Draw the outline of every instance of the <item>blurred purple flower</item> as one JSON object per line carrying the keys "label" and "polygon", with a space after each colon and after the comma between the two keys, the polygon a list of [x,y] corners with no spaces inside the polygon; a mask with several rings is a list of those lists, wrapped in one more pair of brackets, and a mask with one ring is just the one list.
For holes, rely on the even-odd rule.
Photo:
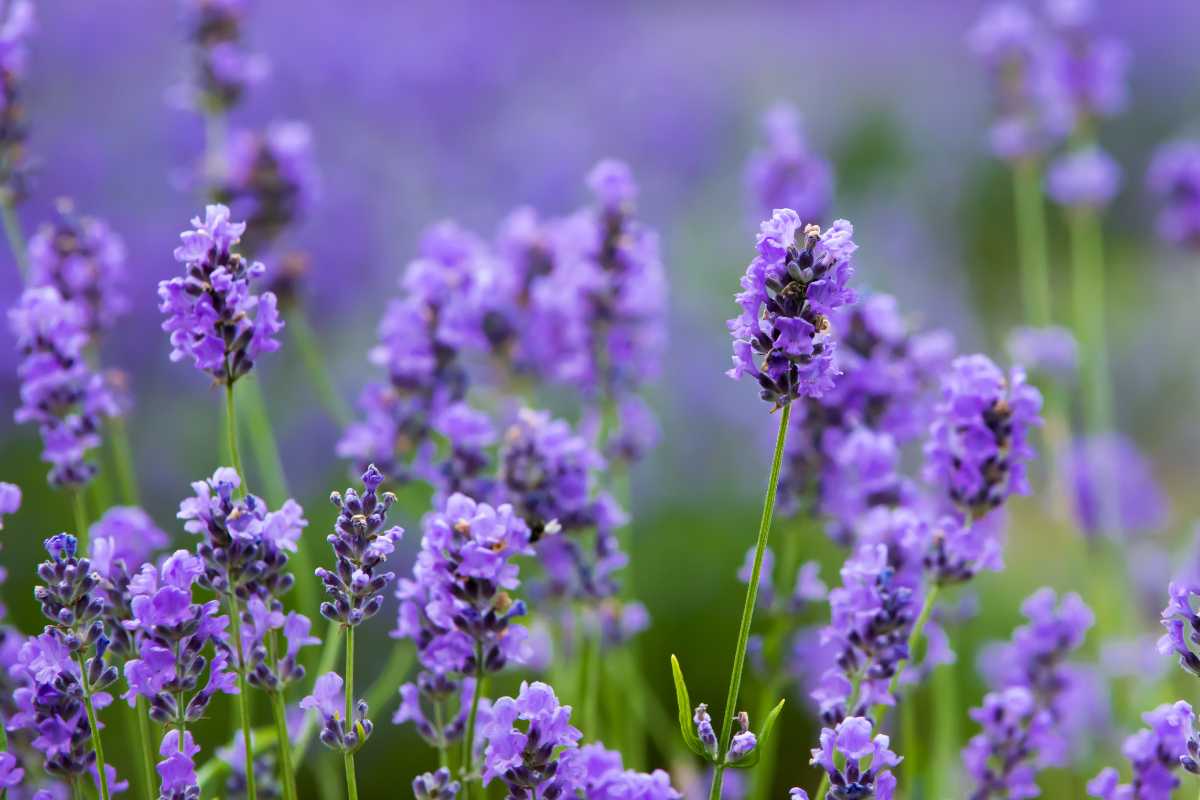
{"label": "blurred purple flower", "polygon": [[753,205],[755,219],[767,218],[777,209],[792,208],[801,219],[816,223],[826,220],[833,195],[833,171],[828,161],[810,150],[802,129],[800,115],[794,106],[781,102],[772,107],[764,116],[762,126],[764,147],[753,153],[746,168],[746,181]]}
{"label": "blurred purple flower", "polygon": [[1056,203],[1070,208],[1103,209],[1114,199],[1121,187],[1122,171],[1116,161],[1098,146],[1093,145],[1069,153],[1056,159],[1050,166],[1046,181],[1047,193]]}
{"label": "blurred purple flower", "polygon": [[[1104,533],[1120,533],[1128,536],[1159,531],[1166,525],[1169,513],[1169,502],[1166,494],[1156,479],[1151,464],[1132,439],[1120,433],[1106,433],[1080,439],[1075,442],[1062,463],[1063,477],[1071,492],[1072,510],[1077,524],[1088,537]],[[1112,505],[1113,520],[1103,520],[1106,501]]]}

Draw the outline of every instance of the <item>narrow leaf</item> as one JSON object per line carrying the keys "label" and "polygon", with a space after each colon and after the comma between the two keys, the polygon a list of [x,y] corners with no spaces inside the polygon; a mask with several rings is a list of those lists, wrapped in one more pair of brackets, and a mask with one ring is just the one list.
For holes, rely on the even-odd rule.
{"label": "narrow leaf", "polygon": [[711,756],[707,753],[695,732],[693,726],[691,702],[686,684],[679,662],[675,655],[671,655],[671,665],[677,701],[680,731],[686,745],[696,754],[711,761]]}

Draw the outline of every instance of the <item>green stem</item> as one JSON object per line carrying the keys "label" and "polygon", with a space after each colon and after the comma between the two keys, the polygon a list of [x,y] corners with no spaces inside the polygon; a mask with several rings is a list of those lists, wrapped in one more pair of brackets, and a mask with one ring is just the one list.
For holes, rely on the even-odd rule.
{"label": "green stem", "polygon": [[576,694],[577,707],[579,711],[578,725],[581,730],[586,730],[593,736],[600,738],[595,723],[595,692],[598,675],[599,645],[596,634],[588,630],[582,609],[577,616],[577,634],[580,644]]}
{"label": "green stem", "polygon": [[127,426],[123,417],[117,416],[109,420],[110,443],[117,479],[119,483],[123,502],[130,505],[140,505],[138,486],[135,464]]}
{"label": "green stem", "polygon": [[[280,757],[280,768],[283,775],[283,790],[285,800],[294,800],[297,796],[297,790],[295,774],[291,758],[291,747],[282,745],[279,749]],[[283,695],[281,691],[270,692],[278,740],[285,743],[290,741],[287,728],[286,713]]]}
{"label": "green stem", "polygon": [[757,600],[762,564],[769,537],[777,491],[778,480],[791,411],[790,404],[783,407],[760,524],[752,569],[746,593],[725,706],[719,749],[721,761],[715,765],[709,800],[720,800],[725,766],[723,757],[727,750],[730,741],[750,631]]}
{"label": "green stem", "polygon": [[434,702],[433,707],[433,721],[437,734],[438,741],[437,746],[439,766],[445,768],[449,769],[449,762],[448,745],[443,734],[445,729],[444,722],[443,702],[439,699]]}
{"label": "green stem", "polygon": [[1050,324],[1052,319],[1051,285],[1049,275],[1047,237],[1042,190],[1042,173],[1040,161],[1027,159],[1018,163],[1013,171],[1016,225],[1021,275],[1021,291],[1026,320],[1031,325],[1042,327]]}
{"label": "green stem", "polygon": [[88,515],[85,496],[83,489],[76,489],[71,491],[72,504],[75,524],[77,531],[76,535],[78,551],[81,555],[86,555],[88,551]]}
{"label": "green stem", "polygon": [[[245,677],[246,668],[240,631],[240,610],[235,596],[231,594],[228,599],[231,635],[235,643],[239,692],[240,727],[244,743],[244,763],[247,797],[251,800],[256,800],[256,781],[254,771],[254,749],[251,731],[251,715],[249,697],[249,687]],[[228,396],[232,399],[232,390]]]}
{"label": "green stem", "polygon": [[10,191],[6,189],[0,189],[0,215],[2,219],[6,237],[22,280],[27,276],[29,271],[28,254],[26,243],[19,219],[13,205]]}
{"label": "green stem", "polygon": [[[353,730],[354,724],[353,710],[354,706],[353,692],[354,682],[354,626],[346,626],[345,679],[345,720],[348,730]],[[347,749],[344,753],[344,764],[345,768],[348,800],[357,800],[357,788],[354,755],[352,750]]]}
{"label": "green stem", "polygon": [[1101,433],[1112,429],[1113,414],[1106,337],[1107,324],[1105,275],[1102,234],[1097,213],[1089,209],[1079,209],[1068,214],[1072,268],[1072,287],[1075,328],[1080,341],[1080,352],[1082,356],[1083,404],[1085,427],[1089,433]]}
{"label": "green stem", "polygon": [[934,769],[932,773],[931,795],[934,799],[960,796],[957,778],[959,759],[958,747],[960,740],[960,710],[958,664],[950,663],[935,669],[932,677],[934,729]]}
{"label": "green stem", "polygon": [[321,404],[332,419],[340,426],[348,425],[352,418],[351,410],[342,395],[337,391],[336,386],[327,368],[326,359],[319,344],[318,339],[304,308],[298,302],[286,315],[287,328],[291,333],[298,352]]}
{"label": "green stem", "polygon": [[158,797],[155,765],[153,755],[155,751],[151,737],[147,702],[144,696],[138,695],[135,708],[131,710],[135,713],[141,756],[142,779],[147,800],[154,800]]}
{"label": "green stem", "polygon": [[483,693],[483,652],[482,643],[477,642],[475,648],[475,688],[465,728],[462,752],[462,765],[461,778],[466,800],[470,800],[472,794],[471,790],[475,728],[480,699]]}
{"label": "green stem", "polygon": [[80,679],[84,696],[84,701],[95,754],[98,778],[102,800],[109,800],[109,791],[105,760],[101,735],[92,699],[92,691],[87,675],[87,669],[83,656],[82,650],[76,652],[76,660],[81,672]]}
{"label": "green stem", "polygon": [[225,383],[226,391],[226,424],[227,444],[234,469],[238,473],[241,483],[239,493],[243,496],[249,493],[248,484],[248,479],[242,464],[238,443],[238,429],[236,407],[233,382]]}

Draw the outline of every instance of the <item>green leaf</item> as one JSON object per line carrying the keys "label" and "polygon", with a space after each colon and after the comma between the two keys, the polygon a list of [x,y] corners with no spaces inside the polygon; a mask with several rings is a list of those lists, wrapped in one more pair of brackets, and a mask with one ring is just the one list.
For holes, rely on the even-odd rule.
{"label": "green leaf", "polygon": [[741,769],[749,769],[758,763],[761,751],[768,740],[777,719],[785,704],[786,700],[782,700],[769,712],[763,723],[757,738],[756,748],[741,759],[729,763],[730,768]]}
{"label": "green leaf", "polygon": [[678,712],[680,731],[685,743],[692,752],[711,761],[712,757],[707,753],[694,730],[692,716],[692,707],[688,691],[680,665],[675,655],[671,655],[671,665],[678,707]]}

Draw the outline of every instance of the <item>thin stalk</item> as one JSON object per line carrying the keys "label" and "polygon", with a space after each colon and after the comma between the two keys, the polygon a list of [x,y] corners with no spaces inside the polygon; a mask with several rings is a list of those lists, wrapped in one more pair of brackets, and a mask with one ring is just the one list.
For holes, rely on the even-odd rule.
{"label": "thin stalk", "polygon": [[227,444],[233,465],[241,480],[240,495],[248,495],[248,479],[242,464],[238,443],[238,427],[233,382],[226,382],[226,424]]}
{"label": "thin stalk", "polygon": [[82,779],[78,777],[71,781],[72,800],[84,800],[84,793],[82,787]]}
{"label": "thin stalk", "polygon": [[130,505],[140,505],[137,476],[133,452],[128,433],[128,429],[124,419],[118,415],[109,421],[110,438],[109,439],[117,478],[123,502]]}
{"label": "thin stalk", "polygon": [[[240,726],[244,743],[244,763],[247,797],[251,800],[256,800],[257,796],[253,761],[254,757],[253,739],[251,733],[251,716],[248,684],[245,677],[246,668],[240,631],[240,611],[235,596],[230,595],[228,599],[231,635],[234,640],[238,662],[237,667],[239,694]],[[232,390],[227,396],[232,400]],[[230,409],[232,418],[232,405]]]}
{"label": "thin stalk", "polygon": [[907,777],[906,781],[910,788],[910,797],[917,800],[924,797],[922,767],[922,751],[920,737],[917,736],[917,711],[913,691],[900,704],[901,726],[901,740],[904,747],[904,767]]}
{"label": "thin stalk", "polygon": [[790,415],[791,404],[783,406],[761,519],[752,569],[746,593],[725,706],[719,749],[721,761],[715,765],[709,800],[720,800],[725,766],[724,756],[729,746],[750,631],[756,604],[762,564],[769,537],[777,491],[777,487]]}
{"label": "thin stalk", "polygon": [[[280,768],[283,774],[283,790],[285,800],[295,800],[297,793],[296,780],[291,757],[291,748],[287,746],[279,747],[280,759]],[[290,738],[287,729],[286,714],[283,695],[281,691],[270,692],[278,739],[281,742],[289,742]]]}
{"label": "thin stalk", "polygon": [[83,689],[84,701],[96,759],[96,764],[101,796],[102,800],[109,800],[109,791],[105,760],[101,735],[92,699],[92,692],[82,651],[77,651],[76,660],[80,669],[80,681]]}
{"label": "thin stalk", "polygon": [[[353,698],[354,676],[354,626],[346,626],[345,679],[345,719],[348,729],[353,729],[353,714],[354,702]],[[357,790],[354,754],[352,750],[347,749],[344,753],[344,764],[345,768],[348,800],[357,800]]]}
{"label": "thin stalk", "polygon": [[131,710],[135,715],[140,749],[142,776],[146,800],[155,800],[158,796],[158,792],[154,789],[157,783],[155,765],[153,758],[154,750],[151,738],[147,702],[143,696],[137,695],[136,706]]}
{"label": "thin stalk", "polygon": [[1050,324],[1052,317],[1051,285],[1049,275],[1047,237],[1042,190],[1042,173],[1040,161],[1027,159],[1017,164],[1013,171],[1016,226],[1021,276],[1021,293],[1026,320],[1029,324],[1040,327]]}
{"label": "thin stalk", "polygon": [[326,360],[319,344],[318,339],[304,308],[298,303],[286,313],[287,330],[291,332],[294,342],[310,381],[315,389],[319,401],[334,422],[341,426],[348,425],[352,418],[351,410],[346,401],[338,391],[327,367]]}
{"label": "thin stalk", "polygon": [[[210,793],[208,789],[231,772],[233,766],[218,758],[211,758],[204,762],[197,770],[197,781],[201,788],[203,796],[208,797]],[[277,733],[273,725],[261,727],[253,731],[253,740],[258,754],[265,753],[272,749],[277,743]],[[230,741],[230,745],[235,744],[236,734],[235,739]],[[219,796],[215,792],[211,796]]]}
{"label": "thin stalk", "polygon": [[0,214],[8,244],[18,268],[20,278],[24,280],[29,271],[28,254],[26,243],[19,219],[12,202],[11,192],[6,189],[0,189]]}
{"label": "thin stalk", "polygon": [[477,642],[475,646],[475,689],[465,728],[462,752],[462,769],[461,774],[465,800],[470,800],[472,795],[471,791],[475,727],[480,699],[483,692],[483,652],[482,643]]}
{"label": "thin stalk", "polygon": [[433,720],[437,733],[438,742],[437,746],[439,766],[445,768],[449,769],[449,761],[448,746],[444,736],[444,714],[442,701],[439,699],[433,704]]}
{"label": "thin stalk", "polygon": [[1080,341],[1080,352],[1082,356],[1083,404],[1085,427],[1089,433],[1101,433],[1112,429],[1113,417],[1111,386],[1106,337],[1107,324],[1105,275],[1102,235],[1097,212],[1080,208],[1068,214],[1068,222],[1072,267],[1072,294],[1075,328]]}
{"label": "thin stalk", "polygon": [[595,693],[598,676],[599,643],[594,632],[587,630],[582,612],[577,618],[578,632],[580,646],[576,693],[577,705],[579,712],[578,725],[581,730],[591,731],[593,736],[600,736],[595,727]]}
{"label": "thin stalk", "polygon": [[940,666],[934,670],[932,678],[934,727],[935,732],[933,781],[930,787],[932,799],[960,796],[957,777],[958,777],[960,722],[959,676],[956,662]]}
{"label": "thin stalk", "polygon": [[77,530],[76,535],[78,550],[81,554],[86,554],[88,550],[88,515],[85,495],[82,489],[71,490],[72,505],[75,525]]}

